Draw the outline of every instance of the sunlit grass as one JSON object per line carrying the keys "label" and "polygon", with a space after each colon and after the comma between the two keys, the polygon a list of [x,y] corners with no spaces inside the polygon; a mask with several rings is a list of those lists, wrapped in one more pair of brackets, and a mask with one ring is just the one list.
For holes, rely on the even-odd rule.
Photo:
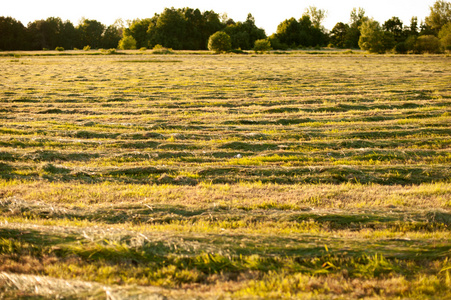
{"label": "sunlit grass", "polygon": [[142,294],[175,298],[253,298],[352,299],[363,298],[448,299],[450,291],[451,161],[451,100],[449,56],[382,56],[340,52],[314,56],[302,51],[273,55],[188,55],[182,51],[170,56],[129,52],[122,56],[72,54],[19,57],[0,56],[0,212],[0,298],[36,297],[59,298],[124,298]]}

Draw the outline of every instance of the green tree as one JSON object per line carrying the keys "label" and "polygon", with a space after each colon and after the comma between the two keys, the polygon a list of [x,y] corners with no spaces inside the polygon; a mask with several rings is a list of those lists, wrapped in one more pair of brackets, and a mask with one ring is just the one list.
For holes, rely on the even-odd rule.
{"label": "green tree", "polygon": [[10,17],[0,17],[0,50],[28,50],[29,46],[28,38],[26,29],[21,22],[14,19]]}
{"label": "green tree", "polygon": [[426,25],[430,27],[433,32],[437,35],[438,33],[445,24],[451,22],[451,2],[447,2],[442,0],[437,0],[434,5],[430,7],[430,14],[425,19]]}
{"label": "green tree", "polygon": [[45,20],[37,20],[33,22],[28,24],[28,31],[31,37],[32,49],[36,50],[49,49],[54,49],[58,46],[62,46],[64,24],[60,18],[49,17]]}
{"label": "green tree", "polygon": [[186,29],[187,29],[187,22],[184,17],[182,10],[173,8],[165,8],[164,12],[159,16],[155,25],[151,30],[149,29],[148,33],[152,36],[151,43],[152,45],[156,44],[160,44],[165,47],[169,48],[178,49],[183,49],[183,42],[186,38],[188,33]]}
{"label": "green tree", "polygon": [[130,26],[123,31],[123,37],[131,36],[136,42],[136,47],[139,48],[146,47],[144,48],[149,48],[150,46],[151,33],[150,33],[156,24],[158,19],[158,15],[153,16],[155,17],[143,19],[138,19],[134,20]]}
{"label": "green tree", "polygon": [[95,20],[83,19],[77,27],[77,29],[79,32],[81,40],[82,47],[89,45],[93,49],[101,47],[102,40],[102,36],[105,30],[105,25]]}
{"label": "green tree", "polygon": [[341,48],[345,48],[346,46],[346,41],[347,33],[349,29],[349,25],[340,22],[335,25],[330,34],[330,39],[332,44],[336,47]]}
{"label": "green tree", "polygon": [[418,20],[415,16],[411,18],[410,26],[407,29],[407,36],[412,35],[418,35]]}
{"label": "green tree", "polygon": [[285,20],[279,24],[277,28],[276,35],[278,39],[280,42],[289,46],[296,46],[301,44],[301,33],[300,35],[301,30],[299,22],[294,18],[293,17]]}
{"label": "green tree", "polygon": [[230,36],[226,33],[221,31],[219,31],[210,36],[208,43],[208,49],[217,53],[225,52],[231,50],[232,45]]}
{"label": "green tree", "polygon": [[208,39],[214,33],[223,29],[226,26],[220,22],[219,15],[211,11],[206,11],[202,14],[198,9],[186,8],[180,9],[170,8],[166,8],[161,15],[156,15],[148,26],[147,35],[148,43],[150,47],[159,44],[165,47],[176,49],[203,50],[207,49]]}
{"label": "green tree", "polygon": [[383,23],[382,28],[385,31],[392,33],[396,43],[397,43],[401,42],[405,40],[403,33],[403,24],[401,20],[397,17],[393,17]]}
{"label": "green tree", "polygon": [[394,38],[392,34],[388,32],[384,32],[378,22],[372,19],[370,19],[364,22],[363,22],[360,28],[361,34],[359,40],[359,45],[361,49],[376,53],[383,53],[390,49],[394,47]]}
{"label": "green tree", "polygon": [[118,47],[118,44],[121,39],[123,35],[123,25],[121,20],[115,20],[117,21],[113,24],[107,27],[102,37],[102,48],[109,49]]}
{"label": "green tree", "polygon": [[232,44],[232,48],[236,49],[240,48],[244,50],[249,50],[253,48],[255,41],[261,39],[265,39],[266,35],[264,30],[256,26],[254,17],[249,13],[245,22],[239,22],[233,23],[227,26],[224,30],[231,38]]}
{"label": "green tree", "polygon": [[349,30],[347,30],[346,40],[345,45],[346,48],[358,48],[359,46],[359,39],[361,34],[360,29],[360,28],[364,21],[368,19],[365,15],[365,10],[362,8],[353,8],[350,15],[350,21]]}
{"label": "green tree", "polygon": [[59,45],[65,48],[66,49],[72,49],[76,47],[81,47],[81,43],[78,32],[74,25],[69,21],[67,20],[62,24],[61,35],[59,39]]}
{"label": "green tree", "polygon": [[442,49],[451,50],[451,22],[446,24],[445,24],[440,31],[438,35],[438,37],[440,40],[441,46],[444,48]]}
{"label": "green tree", "polygon": [[312,23],[314,27],[322,30],[323,32],[324,28],[322,27],[322,23],[327,16],[327,11],[322,9],[318,9],[317,7],[313,6],[309,6],[308,10],[307,8],[305,14],[309,16]]}

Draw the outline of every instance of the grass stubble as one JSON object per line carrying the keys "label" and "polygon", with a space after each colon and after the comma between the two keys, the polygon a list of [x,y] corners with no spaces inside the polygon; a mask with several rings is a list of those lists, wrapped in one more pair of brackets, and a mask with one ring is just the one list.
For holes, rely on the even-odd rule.
{"label": "grass stubble", "polygon": [[189,55],[182,52],[174,55],[24,56],[14,59],[0,56],[0,223],[0,294],[2,298],[151,298],[281,298],[344,299],[355,298],[448,299],[451,295],[450,227],[451,223],[450,85],[451,75],[449,56],[381,56],[357,54],[308,55],[303,53],[272,55]]}

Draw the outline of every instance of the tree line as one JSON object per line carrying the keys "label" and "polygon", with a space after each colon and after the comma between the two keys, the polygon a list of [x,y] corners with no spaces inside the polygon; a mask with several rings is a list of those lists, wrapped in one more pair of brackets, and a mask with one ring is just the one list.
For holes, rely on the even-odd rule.
{"label": "tree line", "polygon": [[349,22],[338,22],[330,32],[321,25],[327,14],[325,10],[309,7],[299,19],[291,18],[283,21],[278,25],[276,33],[268,37],[263,29],[257,27],[253,16],[249,14],[244,22],[229,19],[226,14],[220,15],[212,11],[202,12],[198,9],[186,8],[167,8],[161,13],[148,18],[129,21],[126,27],[120,19],[108,27],[96,20],[82,19],[76,27],[69,21],[63,21],[57,17],[31,22],[25,27],[22,23],[11,17],[0,17],[0,50],[82,49],[86,47],[96,49],[100,48],[107,49],[115,48],[128,49],[153,48],[157,45],[178,50],[208,50],[209,38],[218,31],[224,33],[231,42],[226,47],[236,50],[280,50],[316,47],[357,48],[380,53],[392,50],[399,53],[439,52],[445,50],[451,50],[451,3],[442,0],[438,0],[430,8],[430,13],[420,25],[416,17],[412,17],[409,25],[405,25],[398,17],[393,17],[382,24],[366,16],[363,8],[355,8],[351,11]]}

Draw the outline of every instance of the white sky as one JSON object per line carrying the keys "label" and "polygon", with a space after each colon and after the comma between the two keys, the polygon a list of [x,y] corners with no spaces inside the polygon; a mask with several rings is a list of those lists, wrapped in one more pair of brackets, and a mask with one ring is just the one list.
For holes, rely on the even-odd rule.
{"label": "white sky", "polygon": [[393,16],[399,17],[405,25],[409,25],[412,16],[417,16],[419,23],[431,12],[429,8],[436,0],[309,0],[280,0],[276,1],[234,0],[217,1],[195,0],[169,0],[165,1],[151,0],[130,0],[126,1],[108,0],[82,0],[72,1],[50,0],[27,0],[9,1],[3,0],[0,9],[0,16],[10,16],[20,21],[26,26],[29,22],[50,17],[59,17],[64,20],[69,20],[76,26],[82,17],[96,20],[108,26],[114,23],[116,19],[130,20],[151,17],[156,13],[161,13],[167,7],[184,8],[182,7],[198,8],[202,11],[212,10],[220,14],[225,13],[236,21],[245,21],[248,13],[252,13],[256,21],[257,26],[265,29],[267,36],[275,32],[279,23],[286,19],[293,17],[299,19],[307,7],[314,6],[328,11],[327,17],[323,23],[327,30],[331,30],[337,22],[349,23],[351,9],[361,7],[365,9],[366,15],[382,23]]}

